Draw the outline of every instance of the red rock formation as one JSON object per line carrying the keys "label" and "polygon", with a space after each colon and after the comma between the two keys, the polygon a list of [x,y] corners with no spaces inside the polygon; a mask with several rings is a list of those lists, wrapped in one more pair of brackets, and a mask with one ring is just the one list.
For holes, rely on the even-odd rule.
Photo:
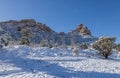
{"label": "red rock formation", "polygon": [[36,25],[36,21],[33,19],[23,19],[20,21],[18,22],[21,23],[31,26],[35,26]]}
{"label": "red rock formation", "polygon": [[87,27],[82,24],[80,24],[76,29],[69,33],[72,34],[78,34],[83,36],[84,35],[90,35],[91,37],[91,32]]}
{"label": "red rock formation", "polygon": [[83,27],[85,25],[81,24],[77,27],[77,29],[76,30],[80,32],[80,31]]}
{"label": "red rock formation", "polygon": [[52,29],[44,24],[40,23],[37,23],[37,27],[40,29],[37,30],[43,30],[48,32],[52,32]]}

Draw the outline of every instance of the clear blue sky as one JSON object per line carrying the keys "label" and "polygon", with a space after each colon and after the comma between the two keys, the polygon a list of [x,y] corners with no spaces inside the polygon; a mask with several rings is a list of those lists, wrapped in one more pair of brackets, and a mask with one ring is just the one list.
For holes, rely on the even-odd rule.
{"label": "clear blue sky", "polygon": [[116,40],[120,42],[120,0],[0,0],[0,21],[10,20],[18,20],[26,18],[31,18],[43,23],[47,24],[49,26],[54,30],[58,32],[62,31],[66,32],[70,31],[74,29],[81,23],[85,24],[92,32],[94,36],[99,36],[97,37],[104,35],[110,36],[114,36],[118,38],[118,39]]}

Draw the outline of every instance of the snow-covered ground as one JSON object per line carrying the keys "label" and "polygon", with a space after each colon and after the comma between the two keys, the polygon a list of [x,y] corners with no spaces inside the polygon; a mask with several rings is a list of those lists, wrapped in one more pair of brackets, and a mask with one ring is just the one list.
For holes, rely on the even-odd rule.
{"label": "snow-covered ground", "polygon": [[115,54],[108,58],[110,59],[104,59],[98,55],[96,53],[94,50],[80,50],[80,51],[79,55],[74,56],[72,53],[72,51],[70,48],[66,49],[58,48],[42,48],[36,47],[18,46],[7,46],[9,47],[4,47],[4,48],[0,50],[0,78],[120,78],[120,57],[116,54]]}

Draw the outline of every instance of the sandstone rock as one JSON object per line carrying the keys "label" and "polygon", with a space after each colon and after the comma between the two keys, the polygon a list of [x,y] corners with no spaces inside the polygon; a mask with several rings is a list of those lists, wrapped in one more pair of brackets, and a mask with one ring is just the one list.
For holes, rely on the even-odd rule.
{"label": "sandstone rock", "polygon": [[45,24],[39,23],[37,23],[38,30],[43,30],[48,32],[52,32],[52,29]]}
{"label": "sandstone rock", "polygon": [[82,24],[80,24],[77,28],[76,30],[80,32],[84,25]]}
{"label": "sandstone rock", "polygon": [[18,22],[21,23],[25,24],[29,26],[35,26],[36,25],[36,21],[33,19],[23,19],[20,21]]}
{"label": "sandstone rock", "polygon": [[48,32],[51,32],[52,31],[48,26],[45,26],[42,28]]}
{"label": "sandstone rock", "polygon": [[15,20],[8,20],[10,21],[0,22],[0,25],[4,25],[8,24],[15,25],[19,24],[19,22]]}
{"label": "sandstone rock", "polygon": [[91,33],[89,29],[85,26],[84,25],[80,31],[80,34],[83,35],[90,35],[91,37]]}
{"label": "sandstone rock", "polygon": [[85,35],[90,35],[91,37],[91,32],[85,25],[81,24],[74,30],[73,29],[71,33],[70,31],[70,34],[74,34],[75,35],[76,34],[84,36]]}

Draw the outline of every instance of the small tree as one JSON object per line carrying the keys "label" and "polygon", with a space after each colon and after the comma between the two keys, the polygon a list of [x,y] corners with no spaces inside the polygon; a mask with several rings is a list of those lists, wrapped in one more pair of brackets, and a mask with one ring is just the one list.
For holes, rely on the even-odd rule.
{"label": "small tree", "polygon": [[74,55],[79,55],[79,48],[73,48],[72,53]]}
{"label": "small tree", "polygon": [[80,48],[84,49],[88,49],[88,47],[86,43],[84,42],[83,41],[80,45]]}
{"label": "small tree", "polygon": [[92,45],[92,49],[93,48],[99,51],[99,55],[100,54],[106,58],[107,60],[108,56],[110,56],[112,54],[112,50],[114,46],[114,43],[116,39],[115,37],[103,37],[101,38],[96,42]]}

